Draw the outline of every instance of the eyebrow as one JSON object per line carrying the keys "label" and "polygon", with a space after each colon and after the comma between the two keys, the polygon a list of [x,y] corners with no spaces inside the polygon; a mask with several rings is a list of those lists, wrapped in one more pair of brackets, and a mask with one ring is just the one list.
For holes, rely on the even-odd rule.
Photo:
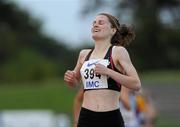
{"label": "eyebrow", "polygon": [[[106,22],[106,21],[101,19],[99,20],[97,21],[99,22],[103,22],[101,21]],[[95,21],[94,19],[93,24],[96,23],[96,19]]]}

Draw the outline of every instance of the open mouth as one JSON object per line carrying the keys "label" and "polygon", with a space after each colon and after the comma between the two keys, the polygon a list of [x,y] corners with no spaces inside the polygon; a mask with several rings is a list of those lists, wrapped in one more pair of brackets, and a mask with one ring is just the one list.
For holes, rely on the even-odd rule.
{"label": "open mouth", "polygon": [[100,30],[98,29],[94,29],[93,32],[100,32]]}

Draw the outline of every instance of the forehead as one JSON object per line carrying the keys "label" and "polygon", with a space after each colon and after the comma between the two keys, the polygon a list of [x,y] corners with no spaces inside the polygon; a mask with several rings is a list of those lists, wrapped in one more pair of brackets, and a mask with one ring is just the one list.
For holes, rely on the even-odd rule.
{"label": "forehead", "polygon": [[94,20],[95,21],[101,20],[105,21],[109,21],[107,16],[103,15],[97,15]]}

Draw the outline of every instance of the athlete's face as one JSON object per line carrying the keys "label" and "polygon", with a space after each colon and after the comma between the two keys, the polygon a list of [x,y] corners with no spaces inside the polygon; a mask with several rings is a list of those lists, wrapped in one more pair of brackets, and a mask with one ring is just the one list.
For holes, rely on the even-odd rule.
{"label": "athlete's face", "polygon": [[91,31],[92,33],[92,37],[94,40],[103,39],[107,39],[108,37],[110,40],[115,33],[116,31],[116,29],[111,27],[112,26],[108,19],[109,18],[104,15],[98,15],[93,22]]}

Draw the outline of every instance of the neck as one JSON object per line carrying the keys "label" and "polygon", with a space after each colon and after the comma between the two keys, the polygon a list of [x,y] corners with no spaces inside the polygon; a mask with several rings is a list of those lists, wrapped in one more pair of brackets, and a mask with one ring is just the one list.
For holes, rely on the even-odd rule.
{"label": "neck", "polygon": [[108,49],[111,45],[110,41],[108,40],[96,40],[95,42],[95,46],[94,50],[100,52],[104,52],[102,51],[107,50],[107,47]]}

